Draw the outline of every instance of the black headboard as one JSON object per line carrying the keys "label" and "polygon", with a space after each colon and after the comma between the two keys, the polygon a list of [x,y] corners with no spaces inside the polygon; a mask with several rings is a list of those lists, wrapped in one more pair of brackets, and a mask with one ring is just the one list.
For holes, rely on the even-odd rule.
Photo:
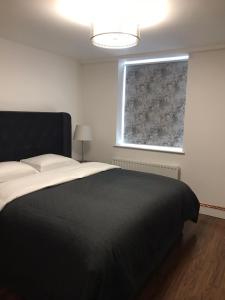
{"label": "black headboard", "polygon": [[53,153],[71,157],[71,116],[67,113],[36,112],[0,111],[0,161],[19,160],[23,158],[26,158],[47,153]]}

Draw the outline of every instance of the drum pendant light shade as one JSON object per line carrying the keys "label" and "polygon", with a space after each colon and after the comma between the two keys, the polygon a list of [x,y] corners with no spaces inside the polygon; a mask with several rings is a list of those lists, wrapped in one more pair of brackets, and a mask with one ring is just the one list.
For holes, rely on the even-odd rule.
{"label": "drum pendant light shade", "polygon": [[129,48],[137,45],[140,39],[139,27],[140,26],[131,24],[132,25],[126,24],[117,24],[115,23],[111,24],[103,23],[105,24],[97,23],[92,24],[91,40],[93,44],[94,45],[98,47],[113,49],[118,49]]}

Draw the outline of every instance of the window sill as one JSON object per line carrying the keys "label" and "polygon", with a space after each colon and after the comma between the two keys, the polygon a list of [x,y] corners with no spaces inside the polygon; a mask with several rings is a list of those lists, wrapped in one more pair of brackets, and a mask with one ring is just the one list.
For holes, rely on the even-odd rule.
{"label": "window sill", "polygon": [[143,145],[133,144],[123,144],[117,143],[117,144],[113,146],[115,147],[131,149],[145,150],[149,151],[162,152],[166,153],[181,154],[185,154],[183,148],[170,147],[158,146]]}

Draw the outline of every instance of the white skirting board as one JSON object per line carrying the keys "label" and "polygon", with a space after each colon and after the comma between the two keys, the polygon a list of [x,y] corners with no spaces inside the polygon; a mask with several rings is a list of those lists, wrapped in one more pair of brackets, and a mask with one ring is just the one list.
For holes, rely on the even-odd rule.
{"label": "white skirting board", "polygon": [[200,214],[203,214],[211,216],[216,217],[223,219],[225,219],[225,211],[217,209],[212,208],[204,207],[201,206],[200,209]]}

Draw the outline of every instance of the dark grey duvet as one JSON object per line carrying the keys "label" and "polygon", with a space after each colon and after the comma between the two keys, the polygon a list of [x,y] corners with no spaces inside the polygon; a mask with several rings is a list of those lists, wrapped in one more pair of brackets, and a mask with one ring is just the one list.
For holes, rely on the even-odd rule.
{"label": "dark grey duvet", "polygon": [[1,264],[1,275],[16,287],[20,289],[28,299],[53,300],[120,300],[135,299],[151,273],[156,269],[182,231],[184,221],[189,219],[196,222],[198,217],[199,203],[196,197],[189,187],[183,183],[172,179],[155,175],[117,169],[113,169],[80,179],[69,182],[28,194],[13,201],[6,206],[0,214]]}

